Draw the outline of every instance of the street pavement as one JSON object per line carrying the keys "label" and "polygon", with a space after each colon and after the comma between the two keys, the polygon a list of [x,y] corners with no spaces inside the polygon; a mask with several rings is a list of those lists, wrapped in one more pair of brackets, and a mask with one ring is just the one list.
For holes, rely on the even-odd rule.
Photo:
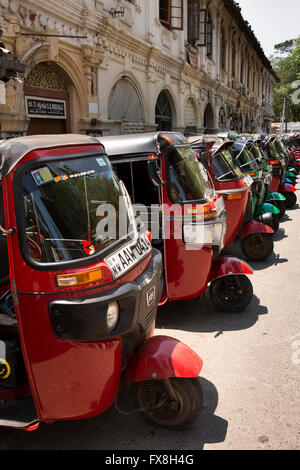
{"label": "street pavement", "polygon": [[[200,380],[204,391],[204,407],[200,417],[190,429],[183,431],[161,429],[145,421],[140,414],[121,415],[113,407],[102,415],[85,421],[57,422],[49,425],[42,423],[36,432],[26,432],[2,429],[0,433],[0,450],[127,450],[131,451],[144,450],[196,450],[292,450],[300,448],[300,251],[300,185],[297,184],[299,206],[289,211],[281,222],[279,231],[274,237],[275,244],[274,253],[268,261],[261,263],[250,263],[255,272],[252,278],[254,297],[250,307],[242,314],[222,314],[213,307],[205,294],[199,302],[195,300],[171,304],[159,309],[155,333],[173,336],[185,342],[201,356],[204,362]],[[235,252],[240,256],[238,247]]]}

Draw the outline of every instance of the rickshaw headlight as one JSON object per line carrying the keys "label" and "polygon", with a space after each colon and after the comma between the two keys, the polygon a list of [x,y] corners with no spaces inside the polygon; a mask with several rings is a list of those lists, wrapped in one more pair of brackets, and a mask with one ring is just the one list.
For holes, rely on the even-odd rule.
{"label": "rickshaw headlight", "polygon": [[110,332],[112,332],[115,328],[116,327],[119,320],[119,307],[118,302],[114,301],[110,303],[109,304],[107,310],[106,316],[106,320],[107,326]]}

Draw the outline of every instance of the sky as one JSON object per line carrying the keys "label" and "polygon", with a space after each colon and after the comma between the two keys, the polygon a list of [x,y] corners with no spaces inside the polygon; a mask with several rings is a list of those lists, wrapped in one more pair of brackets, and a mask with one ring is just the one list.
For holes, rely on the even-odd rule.
{"label": "sky", "polygon": [[260,43],[264,51],[265,55],[269,58],[274,52],[274,45],[289,39],[293,39],[300,36],[300,0],[236,0],[240,7],[243,18],[249,22],[256,37]]}

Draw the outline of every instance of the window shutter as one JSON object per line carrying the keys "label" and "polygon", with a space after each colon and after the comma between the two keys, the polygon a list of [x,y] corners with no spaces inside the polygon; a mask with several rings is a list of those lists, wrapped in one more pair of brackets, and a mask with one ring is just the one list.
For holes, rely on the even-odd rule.
{"label": "window shutter", "polygon": [[202,47],[206,46],[207,42],[207,9],[200,9],[200,0],[189,0],[188,5],[188,40],[191,44]]}
{"label": "window shutter", "polygon": [[188,5],[188,42],[194,45],[198,40],[199,38],[199,28],[200,14],[199,16],[200,8],[200,0],[189,0]]}
{"label": "window shutter", "polygon": [[183,30],[183,0],[170,0],[171,14],[171,29],[174,30]]}
{"label": "window shutter", "polygon": [[198,39],[197,46],[203,47],[206,46],[207,30],[207,10],[205,9],[200,9],[199,12],[199,34]]}

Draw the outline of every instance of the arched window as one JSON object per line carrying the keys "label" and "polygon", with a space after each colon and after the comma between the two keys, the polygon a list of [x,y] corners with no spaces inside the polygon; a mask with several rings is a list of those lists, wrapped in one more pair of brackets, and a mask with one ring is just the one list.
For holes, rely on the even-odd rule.
{"label": "arched window", "polygon": [[204,116],[204,120],[203,124],[205,129],[205,132],[209,132],[214,129],[214,114],[213,109],[210,103],[208,103],[205,109]]}
{"label": "arched window", "polygon": [[167,92],[166,91],[162,91],[158,97],[155,109],[155,121],[157,125],[157,130],[162,131],[171,131],[172,129],[172,112],[170,103]]}
{"label": "arched window", "polygon": [[210,59],[212,59],[213,51],[213,25],[211,17],[209,10],[207,14],[206,33],[206,39],[207,57]]}
{"label": "arched window", "polygon": [[138,94],[135,88],[131,82],[127,78],[122,78],[114,85],[111,91],[109,99],[108,110],[108,118],[111,119],[125,121],[144,121],[142,105]]}
{"label": "arched window", "polygon": [[186,103],[184,111],[184,125],[185,129],[184,133],[186,136],[189,135],[195,135],[197,132],[197,112],[194,101],[190,98]]}
{"label": "arched window", "polygon": [[224,108],[222,107],[219,112],[219,130],[221,131],[225,131],[226,129],[226,116]]}

